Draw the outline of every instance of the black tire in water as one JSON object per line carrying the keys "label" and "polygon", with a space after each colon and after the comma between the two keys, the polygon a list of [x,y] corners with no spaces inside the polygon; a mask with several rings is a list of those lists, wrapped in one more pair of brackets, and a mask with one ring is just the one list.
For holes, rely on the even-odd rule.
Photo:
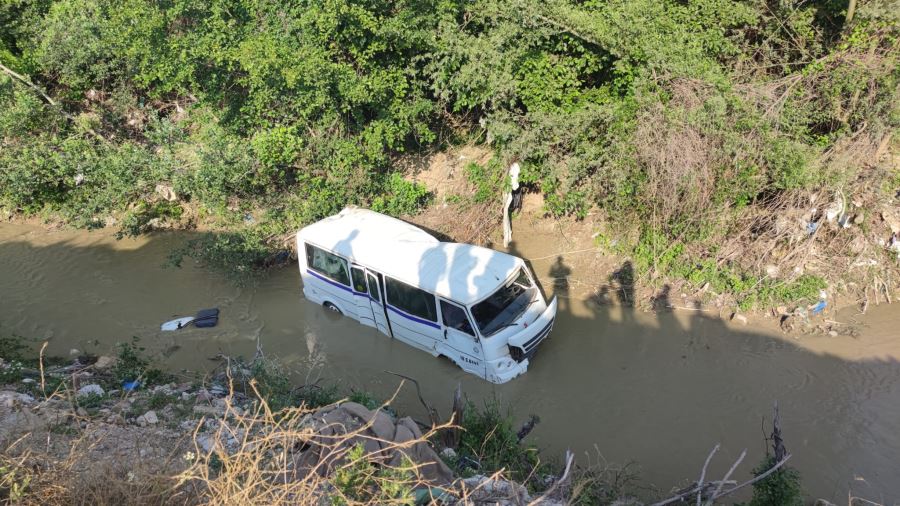
{"label": "black tire in water", "polygon": [[341,310],[334,304],[330,302],[324,302],[323,306],[329,310],[338,314],[342,314]]}

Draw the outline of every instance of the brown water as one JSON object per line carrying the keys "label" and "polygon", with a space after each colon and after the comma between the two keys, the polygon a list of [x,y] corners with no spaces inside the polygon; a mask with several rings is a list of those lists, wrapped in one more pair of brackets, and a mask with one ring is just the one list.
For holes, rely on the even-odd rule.
{"label": "brown water", "polygon": [[[167,252],[189,235],[163,234],[144,239],[115,241],[107,232],[47,231],[33,226],[0,224],[0,332],[50,340],[49,352],[66,355],[73,348],[92,353],[111,353],[114,344],[134,337],[171,370],[204,370],[215,365],[206,359],[220,352],[252,357],[258,337],[265,352],[286,362],[293,371],[386,395],[399,383],[387,369],[421,380],[424,396],[446,411],[451,391],[459,381],[472,401],[495,397],[510,405],[518,424],[534,412],[543,420],[529,438],[554,457],[571,448],[583,461],[638,462],[644,482],[665,489],[696,477],[709,450],[718,442],[723,446],[712,467],[721,473],[745,447],[749,454],[741,478],[764,456],[762,417],[769,419],[776,398],[781,406],[785,441],[812,497],[846,502],[847,491],[890,504],[900,499],[900,314],[895,306],[873,307],[861,318],[851,308],[830,317],[840,320],[860,319],[861,337],[809,338],[798,340],[783,336],[767,321],[736,328],[702,311],[646,313],[622,307],[597,305],[585,299],[597,288],[584,280],[597,276],[578,257],[592,252],[565,253],[558,262],[556,252],[575,249],[549,232],[518,233],[519,245],[514,252],[530,258],[547,291],[564,297],[552,339],[543,344],[527,375],[499,387],[470,376],[452,366],[303,300],[297,270],[286,267],[253,288],[237,289],[218,277],[188,264],[182,269],[162,268]],[[217,328],[159,333],[160,322],[213,305],[222,308],[222,318]],[[399,407],[425,418],[411,387],[398,396]],[[571,282],[554,286],[549,277],[567,277]]]}

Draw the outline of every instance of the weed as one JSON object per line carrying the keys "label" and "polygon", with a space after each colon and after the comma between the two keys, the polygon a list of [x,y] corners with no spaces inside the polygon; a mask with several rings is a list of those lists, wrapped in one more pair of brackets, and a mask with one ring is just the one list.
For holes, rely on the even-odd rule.
{"label": "weed", "polygon": [[151,394],[147,401],[147,409],[158,410],[176,402],[179,398],[178,396],[160,391],[158,391]]}
{"label": "weed", "polygon": [[168,382],[171,376],[163,372],[159,369],[150,367],[148,360],[144,358],[141,354],[145,349],[136,345],[139,339],[135,336],[132,343],[120,343],[116,362],[112,372],[114,376],[121,386],[123,382],[139,380],[143,384],[149,386]]}
{"label": "weed", "polygon": [[28,494],[30,485],[32,480],[32,476],[27,469],[20,466],[16,466],[5,464],[0,466],[0,498],[11,503],[18,503],[24,500]]}
{"label": "weed", "polygon": [[[805,503],[800,481],[800,474],[795,468],[783,466],[763,479],[753,484],[753,496],[748,506],[799,506]],[[753,471],[754,476],[758,476],[773,467],[776,463],[775,456],[769,455]]]}
{"label": "weed", "polygon": [[480,409],[470,402],[466,404],[458,455],[460,459],[466,458],[478,463],[480,474],[490,474],[505,469],[511,479],[524,482],[529,479],[541,465],[537,451],[534,447],[520,445],[515,431],[512,425],[512,416],[508,413],[503,413],[497,401],[488,402]]}
{"label": "weed", "polygon": [[407,457],[401,466],[396,468],[382,468],[376,467],[365,457],[366,453],[362,444],[356,444],[347,454],[348,463],[338,469],[334,474],[331,480],[338,492],[331,497],[331,504],[335,506],[343,506],[349,504],[410,504],[414,502],[414,496],[412,484],[415,483],[415,476],[411,471],[415,466]]}
{"label": "weed", "polygon": [[108,396],[94,393],[83,394],[76,397],[76,402],[78,406],[86,409],[97,408],[101,407],[108,400]]}

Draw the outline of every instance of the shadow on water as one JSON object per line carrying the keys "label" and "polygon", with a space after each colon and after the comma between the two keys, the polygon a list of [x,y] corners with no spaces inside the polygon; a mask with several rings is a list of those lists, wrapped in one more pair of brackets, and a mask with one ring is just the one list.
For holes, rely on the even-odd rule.
{"label": "shadow on water", "polygon": [[[158,234],[145,239],[117,242],[102,233],[41,231],[16,225],[1,225],[0,230],[0,332],[50,339],[52,352],[65,353],[74,346],[93,353],[108,353],[116,343],[138,335],[151,351],[180,346],[164,363],[171,368],[204,369],[205,358],[221,352],[252,357],[258,336],[270,356],[277,356],[298,372],[311,363],[322,364],[319,375],[386,396],[394,391],[398,380],[383,371],[390,370],[419,379],[425,397],[446,409],[458,381],[473,401],[496,396],[510,406],[519,423],[534,412],[543,420],[529,437],[552,457],[568,448],[616,463],[638,462],[644,480],[664,490],[695,478],[711,446],[723,444],[710,470],[721,475],[743,448],[749,449],[739,480],[765,455],[761,423],[770,416],[773,400],[781,405],[785,442],[811,496],[839,502],[851,488],[857,495],[888,502],[900,498],[900,367],[895,359],[849,361],[834,355],[811,352],[784,338],[753,328],[733,328],[699,308],[674,312],[669,288],[664,287],[652,301],[657,311],[647,314],[634,308],[633,266],[624,263],[592,299],[577,298],[570,282],[548,286],[562,301],[551,339],[542,344],[526,376],[496,387],[346,318],[334,320],[320,307],[303,301],[296,267],[279,270],[253,287],[242,290],[191,264],[180,270],[162,268],[168,251],[188,237],[184,234]],[[166,335],[157,331],[160,322],[213,304],[223,309],[219,328],[189,329]],[[544,279],[570,279],[572,269],[562,254],[536,264],[535,273]],[[402,410],[422,410],[413,392],[403,392],[398,401]]]}

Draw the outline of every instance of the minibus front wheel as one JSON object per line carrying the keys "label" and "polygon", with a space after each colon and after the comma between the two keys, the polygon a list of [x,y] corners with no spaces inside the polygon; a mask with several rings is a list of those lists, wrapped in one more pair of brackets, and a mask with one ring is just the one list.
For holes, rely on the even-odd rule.
{"label": "minibus front wheel", "polygon": [[323,306],[329,310],[338,314],[342,314],[341,310],[334,304],[327,301],[323,303]]}

